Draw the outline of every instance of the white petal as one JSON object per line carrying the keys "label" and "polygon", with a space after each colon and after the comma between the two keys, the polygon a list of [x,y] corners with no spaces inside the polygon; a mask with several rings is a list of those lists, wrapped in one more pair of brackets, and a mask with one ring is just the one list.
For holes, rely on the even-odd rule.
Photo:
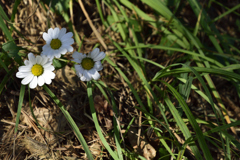
{"label": "white petal", "polygon": [[42,66],[45,68],[46,68],[50,66],[51,66],[52,62],[50,61],[49,61]]}
{"label": "white petal", "polygon": [[26,66],[21,66],[18,68],[19,72],[31,72],[31,70],[32,66],[30,65]]}
{"label": "white petal", "polygon": [[76,50],[72,55],[73,58],[76,59],[83,59],[84,58],[82,53],[77,52]]}
{"label": "white petal", "polygon": [[86,79],[86,81],[90,81],[92,79],[91,75],[92,76],[87,70],[84,70],[83,75]]}
{"label": "white petal", "polygon": [[42,55],[44,55],[48,57],[50,62],[52,59],[51,59],[54,55],[53,56],[54,50],[49,47],[49,48],[42,51]]}
{"label": "white petal", "polygon": [[58,53],[60,52],[55,52],[54,56],[57,58],[60,58],[62,53],[64,54],[64,52],[60,53],[62,52]]}
{"label": "white petal", "polygon": [[47,63],[49,58],[47,56],[43,55],[42,56],[42,60],[41,65],[43,66]]}
{"label": "white petal", "polygon": [[54,29],[50,28],[49,27],[48,31],[49,36],[52,40],[53,36],[53,30]]}
{"label": "white petal", "polygon": [[73,51],[73,47],[70,45],[63,45],[62,48],[64,48],[68,51],[66,52],[72,52]]}
{"label": "white petal", "polygon": [[41,53],[41,56],[44,56],[42,55],[47,56],[47,53],[49,53],[43,50]]}
{"label": "white petal", "polygon": [[35,55],[34,57],[33,53],[29,53],[28,56],[29,61],[33,64],[36,64]]}
{"label": "white petal", "polygon": [[[47,58],[46,62],[45,63],[49,62],[47,61],[53,61],[49,58],[53,55],[51,54],[47,54],[47,52],[42,51],[41,56],[46,56]],[[42,63],[43,65],[43,62]]]}
{"label": "white petal", "polygon": [[52,82],[51,78],[47,77],[48,76],[43,76],[44,80],[46,84],[50,84]]}
{"label": "white petal", "polygon": [[62,47],[67,48],[72,47],[70,46],[74,43],[65,42],[67,43],[63,42],[62,45],[63,43]]}
{"label": "white petal", "polygon": [[61,39],[64,34],[65,36],[66,30],[66,28],[62,28],[59,33],[58,38],[59,39]]}
{"label": "white petal", "polygon": [[49,60],[52,61],[54,59],[54,55],[52,54],[50,55],[48,55]]}
{"label": "white petal", "polygon": [[68,46],[70,47],[67,47],[68,52],[72,52],[73,51],[73,47],[72,46]]}
{"label": "white petal", "polygon": [[61,54],[57,54],[56,56],[55,54],[55,58],[61,58]]}
{"label": "white petal", "polygon": [[50,45],[51,44],[45,44],[42,48],[42,50],[49,50],[51,48]]}
{"label": "white petal", "polygon": [[61,54],[65,55],[67,53],[67,49],[62,47],[59,49],[59,53],[61,57]]}
{"label": "white petal", "polygon": [[62,44],[66,46],[68,46],[74,43],[74,39],[72,38],[67,38],[69,39],[65,39],[61,40]]}
{"label": "white petal", "polygon": [[90,55],[93,60],[96,56],[97,58],[97,54],[98,55],[100,51],[99,48],[95,48],[90,54]]}
{"label": "white petal", "polygon": [[38,55],[36,57],[36,62],[37,64],[41,64],[42,60],[42,57]]}
{"label": "white petal", "polygon": [[97,56],[92,59],[95,61],[99,61],[103,59],[106,55],[104,52],[100,52]]}
{"label": "white petal", "polygon": [[59,53],[59,49],[55,50],[53,50],[51,54],[54,58],[55,57],[58,55],[61,55],[61,53]]}
{"label": "white petal", "polygon": [[60,29],[57,27],[55,29],[54,27],[53,33],[53,37],[51,38],[56,39],[57,39],[59,34]]}
{"label": "white petal", "polygon": [[75,59],[71,60],[79,64],[83,61],[78,59]]}
{"label": "white petal", "polygon": [[47,44],[51,44],[50,43],[52,39],[49,35],[49,33],[48,35],[45,31],[43,34],[43,38],[46,42]]}
{"label": "white petal", "polygon": [[38,80],[37,76],[34,76],[34,77],[31,82],[30,81],[29,87],[32,89],[36,88],[38,81]]}
{"label": "white petal", "polygon": [[29,65],[29,61],[27,60],[25,60],[24,63],[26,66]]}
{"label": "white petal", "polygon": [[94,69],[92,69],[88,71],[92,76],[92,77],[94,80],[98,80],[100,78],[100,74],[98,73],[96,69],[92,68]]}
{"label": "white petal", "polygon": [[51,72],[53,71],[46,70],[46,72],[45,70],[42,76],[45,77],[43,78],[47,77],[51,79],[54,79],[55,77],[55,73]]}
{"label": "white petal", "polygon": [[84,70],[81,65],[74,65],[77,75],[80,77],[83,75]]}
{"label": "white petal", "polygon": [[62,36],[61,41],[65,41],[63,40],[73,37],[73,33],[71,32],[70,32],[66,33],[66,34]]}
{"label": "white petal", "polygon": [[94,68],[98,71],[99,71],[103,69],[103,67],[101,61],[97,61],[96,63],[95,61]]}
{"label": "white petal", "polygon": [[16,75],[17,78],[23,78],[29,76],[27,75],[31,75],[31,73],[30,72],[17,72]]}
{"label": "white petal", "polygon": [[45,83],[45,81],[42,75],[38,77],[37,80],[38,85],[41,86]]}
{"label": "white petal", "polygon": [[54,66],[51,65],[43,68],[45,69],[43,70],[54,71],[55,67],[54,69]]}
{"label": "white petal", "polygon": [[80,78],[81,81],[86,81],[87,80],[86,77],[82,76]]}
{"label": "white petal", "polygon": [[21,82],[23,85],[29,84],[32,80],[34,77],[34,75],[33,74],[29,74],[28,76],[24,78]]}

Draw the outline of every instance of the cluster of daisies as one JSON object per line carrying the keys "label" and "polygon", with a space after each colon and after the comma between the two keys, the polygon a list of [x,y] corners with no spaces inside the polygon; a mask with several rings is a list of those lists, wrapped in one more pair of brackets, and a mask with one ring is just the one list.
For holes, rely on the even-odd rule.
{"label": "cluster of daisies", "polygon": [[[28,54],[28,60],[25,60],[24,63],[26,65],[18,67],[18,72],[16,73],[16,77],[23,78],[21,82],[24,86],[25,85],[29,84],[29,86],[32,90],[38,86],[43,86],[46,82],[46,84],[50,84],[55,77],[55,73],[52,71],[56,70],[52,64],[52,60],[55,58],[59,58],[64,55],[68,52],[72,52],[74,47],[70,46],[74,43],[73,34],[74,33],[70,32],[66,33],[66,28],[58,29],[60,28],[53,28],[55,29],[49,28],[47,34],[45,31],[43,34],[43,38],[47,43],[42,47],[42,51],[41,55],[34,56],[33,52]],[[80,53],[76,51],[72,55],[77,76],[79,77],[81,81],[89,81],[93,79],[96,80],[100,78],[98,71],[102,70],[103,68],[101,61],[106,55],[103,51],[102,53],[97,47],[93,51],[86,55],[87,54]]]}

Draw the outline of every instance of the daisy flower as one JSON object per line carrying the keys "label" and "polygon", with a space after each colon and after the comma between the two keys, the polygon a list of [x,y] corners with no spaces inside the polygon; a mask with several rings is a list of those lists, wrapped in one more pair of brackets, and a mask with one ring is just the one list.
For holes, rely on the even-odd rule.
{"label": "daisy flower", "polygon": [[95,48],[94,50],[87,55],[82,53],[77,52],[75,51],[72,56],[74,59],[72,60],[79,64],[75,64],[75,67],[76,73],[80,78],[81,81],[89,81],[93,79],[96,80],[100,78],[100,74],[97,72],[103,69],[103,67],[101,61],[105,56],[106,55],[104,52],[100,52],[99,48]]}
{"label": "daisy flower", "polygon": [[18,72],[16,73],[16,77],[21,78],[23,78],[24,79],[20,82],[24,85],[30,84],[29,85],[29,87],[32,89],[36,88],[37,85],[42,86],[44,83],[49,84],[50,84],[55,77],[55,73],[51,72],[55,69],[51,64],[52,64],[52,61],[49,60],[49,58],[43,55],[41,56],[37,55],[36,57],[32,54],[34,53],[29,53],[28,55],[28,59],[30,60],[25,60],[24,62],[25,66],[21,66],[18,68]]}
{"label": "daisy flower", "polygon": [[59,58],[67,52],[71,52],[73,51],[73,47],[71,46],[74,42],[73,37],[72,39],[73,33],[71,32],[66,33],[66,28],[62,28],[61,30],[58,28],[53,28],[55,29],[50,28],[49,30],[48,28],[48,33],[44,32],[43,34],[43,38],[46,42],[46,44],[41,48],[43,49],[42,54],[45,55],[50,58],[51,61],[54,57]]}

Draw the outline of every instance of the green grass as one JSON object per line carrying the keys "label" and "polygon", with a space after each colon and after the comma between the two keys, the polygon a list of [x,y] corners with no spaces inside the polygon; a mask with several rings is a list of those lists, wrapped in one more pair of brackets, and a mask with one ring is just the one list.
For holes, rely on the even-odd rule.
{"label": "green grass", "polygon": [[[175,1],[143,0],[137,4],[127,0],[95,0],[97,12],[104,28],[116,33],[121,37],[121,41],[114,41],[108,32],[101,36],[108,41],[108,46],[114,46],[113,50],[109,51],[103,62],[108,64],[114,72],[124,83],[118,86],[128,88],[133,96],[136,104],[135,111],[142,114],[143,121],[136,125],[139,115],[133,116],[126,126],[122,127],[119,120],[122,115],[118,110],[118,101],[115,92],[116,90],[102,80],[87,82],[87,88],[86,93],[95,129],[101,141],[103,150],[113,159],[145,159],[143,155],[132,148],[127,141],[128,132],[131,126],[138,125],[143,135],[149,128],[153,129],[152,133],[158,141],[155,149],[159,159],[166,159],[170,156],[174,159],[190,159],[189,151],[196,160],[208,159],[207,160],[215,159],[213,151],[210,146],[223,153],[226,160],[239,159],[240,142],[235,134],[236,128],[240,125],[240,121],[230,118],[227,113],[229,108],[222,102],[222,95],[216,87],[216,79],[223,79],[236,88],[237,95],[233,98],[240,99],[239,50],[236,45],[240,43],[239,36],[234,37],[235,43],[226,43],[232,40],[232,36],[224,36],[219,29],[216,22],[231,14],[239,16],[236,10],[240,8],[239,4],[232,8],[225,7],[223,3],[213,1],[205,6],[200,5],[199,0],[188,0],[189,7],[185,2],[179,3]],[[17,68],[11,66],[11,59],[15,59],[13,64],[21,66],[23,60],[19,55],[20,48],[11,35],[16,28],[9,21],[14,22],[15,16],[8,17],[0,5],[0,26],[8,43],[1,44],[3,49],[0,53],[0,65],[6,74],[0,85],[0,94],[10,91],[4,87],[10,79],[14,83],[19,80],[12,77]],[[109,132],[107,136],[103,133],[104,127],[99,123],[93,100],[95,92],[102,94],[111,106],[114,113],[113,120],[113,130]],[[95,158],[75,121],[57,97],[45,84],[43,88],[57,105],[68,121],[77,138],[83,147],[89,159]],[[72,26],[70,11],[74,9],[73,5],[78,4],[78,1],[57,2],[59,10],[52,6],[51,10],[56,13],[62,13],[62,19],[73,33],[79,52],[84,44],[84,38],[80,39],[76,27]],[[187,102],[194,92],[204,101],[211,113],[205,116],[195,114]],[[179,12],[185,7],[190,9],[195,19],[193,27],[183,22]],[[180,59],[174,58],[169,64],[157,59],[158,55],[152,55],[156,58],[149,58],[151,51],[159,51],[155,54],[167,55],[170,61],[173,55],[185,55]],[[16,133],[25,92],[25,86],[21,85],[18,108],[15,133]],[[117,53],[117,58],[129,65],[134,76],[132,77],[121,67],[116,62],[113,53]],[[210,17],[208,10],[211,7],[227,8],[225,12],[214,18]],[[17,13],[18,1],[16,1],[13,8],[13,13]],[[112,136],[115,146],[110,145],[108,136]],[[148,41],[148,37],[156,37],[159,41]],[[174,132],[181,137],[184,142],[180,142]],[[131,81],[134,77],[138,87]],[[102,78],[113,80],[112,76]],[[104,12],[101,2],[108,12]],[[210,120],[211,116],[215,117],[214,121]],[[155,113],[158,109],[160,116]],[[19,34],[19,38],[26,38]]]}

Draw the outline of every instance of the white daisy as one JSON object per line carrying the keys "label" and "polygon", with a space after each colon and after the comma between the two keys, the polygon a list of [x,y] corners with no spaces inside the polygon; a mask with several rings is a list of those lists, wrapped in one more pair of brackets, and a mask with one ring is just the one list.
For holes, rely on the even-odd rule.
{"label": "white daisy", "polygon": [[75,66],[76,74],[79,76],[81,81],[89,81],[93,79],[96,80],[100,78],[100,74],[97,72],[103,69],[103,67],[101,61],[105,56],[106,55],[104,52],[100,52],[99,48],[95,48],[94,50],[87,55],[82,53],[77,52],[75,51],[72,56],[74,59],[72,60],[79,64],[76,64]]}
{"label": "white daisy", "polygon": [[59,58],[67,52],[71,52],[73,51],[73,47],[71,46],[74,42],[73,37],[72,39],[73,33],[71,32],[66,33],[66,28],[62,28],[61,30],[58,28],[53,28],[55,29],[50,28],[49,30],[48,28],[48,33],[44,32],[43,34],[43,38],[46,42],[46,44],[41,48],[43,49],[42,54],[45,55],[50,58],[51,61],[54,57]]}
{"label": "white daisy", "polygon": [[29,85],[29,87],[32,89],[36,88],[37,85],[42,86],[44,83],[49,84],[50,84],[55,77],[55,73],[51,72],[55,69],[51,64],[52,64],[52,61],[49,60],[49,58],[43,55],[41,56],[37,55],[36,57],[32,54],[34,53],[29,53],[28,55],[28,59],[30,60],[25,60],[24,62],[25,66],[21,66],[18,68],[18,72],[16,73],[16,77],[21,78],[25,78],[20,82],[24,85],[30,84]]}

